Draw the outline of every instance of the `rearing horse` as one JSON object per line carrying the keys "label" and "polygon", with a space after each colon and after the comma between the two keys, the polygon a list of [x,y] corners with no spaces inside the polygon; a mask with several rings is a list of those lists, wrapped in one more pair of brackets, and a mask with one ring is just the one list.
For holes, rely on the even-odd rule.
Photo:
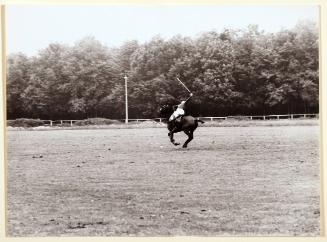
{"label": "rearing horse", "polygon": [[[188,138],[183,145],[183,148],[187,148],[188,143],[193,139],[193,133],[198,126],[198,123],[204,123],[204,121],[195,118],[189,115],[181,117],[181,122],[169,121],[167,123],[167,127],[169,131],[168,135],[170,138],[171,143],[175,145],[179,145],[180,143],[175,142],[174,137],[173,138],[175,132],[176,133],[183,131],[188,137]],[[172,106],[170,105],[164,105],[160,110],[160,112],[161,116],[168,119],[168,118],[173,112],[174,111]]]}

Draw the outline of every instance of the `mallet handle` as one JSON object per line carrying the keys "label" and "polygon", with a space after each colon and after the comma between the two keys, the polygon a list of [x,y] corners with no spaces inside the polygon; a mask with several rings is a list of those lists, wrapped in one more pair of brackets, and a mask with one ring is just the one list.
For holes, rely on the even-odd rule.
{"label": "mallet handle", "polygon": [[182,81],[178,78],[177,79],[186,89],[190,94],[191,92]]}

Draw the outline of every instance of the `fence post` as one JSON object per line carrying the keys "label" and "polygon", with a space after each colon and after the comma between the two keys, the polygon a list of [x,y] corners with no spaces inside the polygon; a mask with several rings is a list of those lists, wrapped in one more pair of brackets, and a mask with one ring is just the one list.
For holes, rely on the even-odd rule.
{"label": "fence post", "polygon": [[53,121],[51,119],[50,121],[50,125],[52,128],[53,124]]}
{"label": "fence post", "polygon": [[71,119],[70,123],[72,127],[73,125],[73,121]]}

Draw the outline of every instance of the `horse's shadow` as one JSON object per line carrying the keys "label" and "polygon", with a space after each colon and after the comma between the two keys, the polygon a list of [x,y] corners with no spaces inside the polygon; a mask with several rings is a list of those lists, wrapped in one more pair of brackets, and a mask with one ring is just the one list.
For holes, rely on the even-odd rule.
{"label": "horse's shadow", "polygon": [[210,146],[206,147],[202,146],[200,147],[195,147],[191,149],[187,148],[186,149],[176,148],[178,147],[174,148],[170,148],[164,150],[166,151],[173,152],[186,152],[187,150],[198,151],[215,151],[224,150],[221,148]]}

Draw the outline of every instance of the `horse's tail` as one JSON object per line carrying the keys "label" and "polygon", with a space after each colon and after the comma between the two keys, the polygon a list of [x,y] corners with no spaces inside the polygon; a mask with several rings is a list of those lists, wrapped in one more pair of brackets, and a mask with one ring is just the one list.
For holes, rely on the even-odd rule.
{"label": "horse's tail", "polygon": [[204,123],[206,123],[204,121],[199,119],[198,117],[196,120],[195,118],[195,121],[198,125],[199,122],[203,124]]}

